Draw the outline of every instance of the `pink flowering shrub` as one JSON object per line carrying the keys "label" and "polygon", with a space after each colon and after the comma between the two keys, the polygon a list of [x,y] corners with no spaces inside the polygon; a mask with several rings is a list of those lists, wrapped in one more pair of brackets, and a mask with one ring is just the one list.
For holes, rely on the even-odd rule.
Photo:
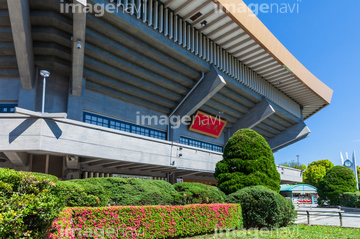
{"label": "pink flowering shrub", "polygon": [[[49,235],[50,238],[151,238],[166,238],[185,237],[214,232],[215,229],[224,228],[236,228],[242,226],[242,216],[240,204],[202,204],[200,205],[172,206],[117,206],[92,208],[94,207],[67,208],[53,224],[53,229],[58,232]],[[68,217],[72,213],[72,218]],[[72,232],[69,228],[73,228]]]}

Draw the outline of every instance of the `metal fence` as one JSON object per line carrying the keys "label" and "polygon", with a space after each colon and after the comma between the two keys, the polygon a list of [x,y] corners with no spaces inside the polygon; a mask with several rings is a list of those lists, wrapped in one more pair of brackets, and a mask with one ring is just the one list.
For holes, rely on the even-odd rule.
{"label": "metal fence", "polygon": [[317,216],[334,217],[338,217],[340,221],[340,226],[343,226],[343,221],[341,220],[345,217],[358,218],[360,218],[360,212],[350,212],[332,211],[323,211],[305,210],[296,210],[299,216],[300,215],[306,215],[307,217],[307,221],[309,226],[310,224],[310,216]]}

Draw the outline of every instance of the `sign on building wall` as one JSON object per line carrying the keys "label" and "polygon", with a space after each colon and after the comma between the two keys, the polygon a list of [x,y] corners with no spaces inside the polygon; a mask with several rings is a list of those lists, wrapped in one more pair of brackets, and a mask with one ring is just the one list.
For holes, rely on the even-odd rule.
{"label": "sign on building wall", "polygon": [[133,175],[115,174],[111,175],[114,177],[130,178],[142,179],[146,179],[151,180],[153,179],[151,176],[147,176]]}
{"label": "sign on building wall", "polygon": [[219,137],[224,129],[227,122],[223,120],[218,117],[214,117],[208,114],[198,111],[195,116],[189,130],[195,132],[209,136],[216,138],[220,138]]}

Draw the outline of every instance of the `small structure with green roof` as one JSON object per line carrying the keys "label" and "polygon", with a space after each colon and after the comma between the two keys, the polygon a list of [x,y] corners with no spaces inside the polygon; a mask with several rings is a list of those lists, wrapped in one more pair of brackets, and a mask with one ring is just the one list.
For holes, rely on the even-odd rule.
{"label": "small structure with green roof", "polygon": [[295,203],[313,203],[311,204],[317,203],[317,188],[311,185],[305,184],[291,185],[285,184],[287,185],[281,185],[280,192],[281,195]]}

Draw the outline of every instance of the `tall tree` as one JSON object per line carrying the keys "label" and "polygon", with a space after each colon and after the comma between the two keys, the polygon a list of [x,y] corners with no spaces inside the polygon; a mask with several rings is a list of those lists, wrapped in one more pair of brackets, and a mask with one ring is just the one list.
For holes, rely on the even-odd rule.
{"label": "tall tree", "polygon": [[319,201],[318,199],[320,205],[324,205],[324,204],[328,199],[328,204],[333,205],[339,205],[339,197],[341,193],[348,192],[353,192],[357,191],[355,175],[352,170],[343,166],[336,166],[328,170],[325,176],[321,180],[318,187]]}
{"label": "tall tree", "polygon": [[229,140],[224,148],[223,159],[216,164],[215,174],[214,175],[218,182],[218,187],[227,194],[233,193],[242,188],[249,186],[262,185],[279,192],[280,188],[280,175],[276,168],[272,151],[266,140],[259,134],[253,130],[249,129],[239,129]]}
{"label": "tall tree", "polygon": [[311,163],[303,174],[303,182],[314,186],[317,187],[321,179],[325,176],[327,171],[333,167],[334,167],[334,164],[330,161],[326,159],[321,160],[315,161]]}

